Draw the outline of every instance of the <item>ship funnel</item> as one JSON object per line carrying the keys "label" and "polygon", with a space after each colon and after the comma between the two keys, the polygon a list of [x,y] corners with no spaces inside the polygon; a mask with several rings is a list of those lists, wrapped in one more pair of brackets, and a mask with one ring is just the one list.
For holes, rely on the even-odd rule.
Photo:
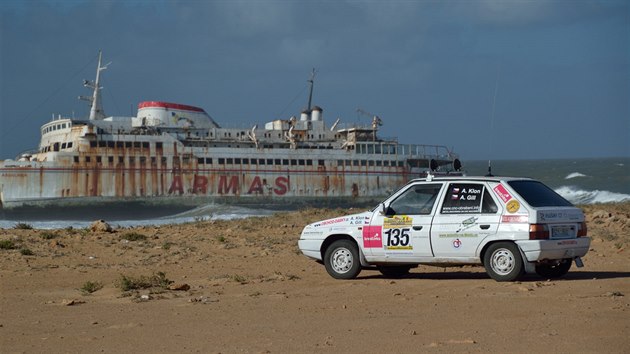
{"label": "ship funnel", "polygon": [[323,114],[322,116],[323,109],[317,106],[314,106],[311,112],[311,120],[314,121],[322,121],[323,119]]}
{"label": "ship funnel", "polygon": [[300,121],[307,121],[311,120],[309,118],[309,111],[305,111],[307,110],[303,111],[302,110],[300,117]]}

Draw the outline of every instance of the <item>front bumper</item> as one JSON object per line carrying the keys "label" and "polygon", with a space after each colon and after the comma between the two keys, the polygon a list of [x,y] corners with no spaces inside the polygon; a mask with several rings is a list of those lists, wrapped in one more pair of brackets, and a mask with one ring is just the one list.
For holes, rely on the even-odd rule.
{"label": "front bumper", "polygon": [[523,252],[528,262],[534,262],[546,260],[566,259],[584,256],[589,250],[591,239],[588,237],[580,237],[575,239],[541,240],[530,240],[516,241],[516,243]]}
{"label": "front bumper", "polygon": [[321,252],[320,251],[323,240],[302,239],[298,239],[298,246],[301,251],[305,256],[318,260],[322,260]]}

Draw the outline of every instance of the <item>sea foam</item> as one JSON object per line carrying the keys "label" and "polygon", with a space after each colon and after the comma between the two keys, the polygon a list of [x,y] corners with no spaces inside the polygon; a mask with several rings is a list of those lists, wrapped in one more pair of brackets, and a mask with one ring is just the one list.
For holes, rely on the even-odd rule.
{"label": "sea foam", "polygon": [[[157,218],[132,220],[110,220],[107,222],[116,228],[125,227],[159,226],[161,225],[178,224],[212,220],[229,220],[240,219],[255,216],[264,216],[271,215],[276,211],[270,210],[249,208],[233,206],[225,206],[211,204],[204,205],[188,211],[174,215]],[[26,223],[36,229],[62,229],[70,227],[77,229],[87,228],[91,226],[92,221],[68,220],[35,221],[5,220],[0,219],[0,229],[9,229],[14,228],[17,223],[22,222]]]}
{"label": "sea foam", "polygon": [[597,190],[590,191],[586,190],[578,189],[568,186],[563,186],[556,189],[555,191],[566,199],[575,204],[592,204],[603,203],[626,202],[630,201],[630,195],[626,194],[607,191]]}
{"label": "sea foam", "polygon": [[581,177],[588,177],[587,175],[577,172],[573,172],[566,176],[565,179],[571,179]]}

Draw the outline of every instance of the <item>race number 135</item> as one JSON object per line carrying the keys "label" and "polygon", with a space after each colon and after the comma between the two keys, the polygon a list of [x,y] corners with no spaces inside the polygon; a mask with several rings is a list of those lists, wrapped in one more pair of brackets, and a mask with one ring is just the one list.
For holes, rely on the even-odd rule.
{"label": "race number 135", "polygon": [[393,228],[391,229],[387,229],[383,232],[387,237],[387,246],[394,246],[392,247],[401,246],[408,246],[410,241],[410,235],[409,237],[410,228]]}

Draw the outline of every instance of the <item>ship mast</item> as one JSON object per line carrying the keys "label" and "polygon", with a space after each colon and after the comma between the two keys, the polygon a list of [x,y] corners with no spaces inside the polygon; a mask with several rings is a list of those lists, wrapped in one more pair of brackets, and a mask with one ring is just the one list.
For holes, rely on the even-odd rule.
{"label": "ship mast", "polygon": [[100,71],[107,69],[107,67],[110,63],[102,65],[102,51],[99,51],[99,55],[96,76],[96,81],[84,80],[84,86],[93,89],[93,93],[92,97],[81,96],[78,98],[91,102],[91,106],[89,118],[91,120],[100,120],[105,118],[105,114],[103,110],[100,91],[102,88],[100,85]]}
{"label": "ship mast", "polygon": [[315,68],[312,69],[312,70],[310,79],[306,81],[308,82],[310,87],[309,90],[309,96],[307,110],[307,111],[310,116],[311,110],[312,97],[313,91],[314,79],[316,72]]}

